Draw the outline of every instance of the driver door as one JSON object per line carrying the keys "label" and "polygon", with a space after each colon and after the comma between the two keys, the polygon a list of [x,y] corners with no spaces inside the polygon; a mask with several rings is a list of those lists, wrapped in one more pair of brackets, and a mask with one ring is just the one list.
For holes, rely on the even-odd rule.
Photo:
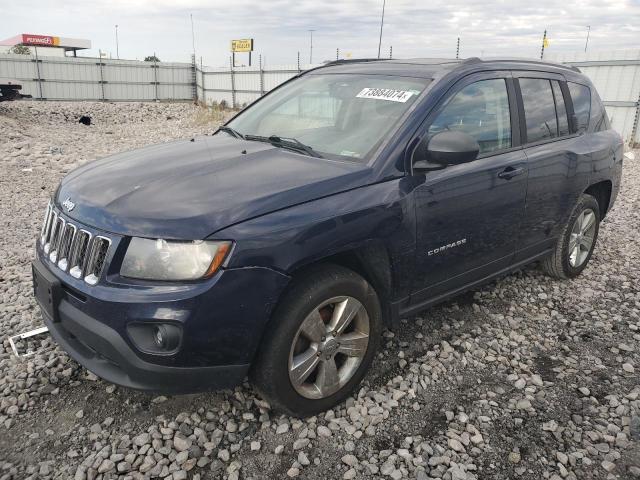
{"label": "driver door", "polygon": [[475,138],[480,146],[479,156],[473,161],[413,175],[423,175],[424,181],[414,191],[417,231],[416,274],[411,304],[428,303],[438,296],[455,290],[507,267],[514,259],[519,226],[525,210],[527,171],[526,159],[521,147],[516,102],[510,72],[487,72],[466,77],[455,85],[427,118],[422,134],[429,138],[443,130],[458,130]]}

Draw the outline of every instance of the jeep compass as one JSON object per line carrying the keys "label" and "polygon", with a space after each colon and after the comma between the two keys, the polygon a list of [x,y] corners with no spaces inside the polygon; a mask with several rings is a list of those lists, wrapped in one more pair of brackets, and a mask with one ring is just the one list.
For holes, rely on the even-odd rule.
{"label": "jeep compass", "polygon": [[401,318],[537,260],[553,278],[572,279],[587,266],[594,249],[600,223],[614,203],[620,185],[623,141],[611,128],[602,103],[590,80],[573,67],[527,60],[418,60],[340,61],[299,74],[262,97],[210,135],[134,150],[85,164],[62,179],[46,210],[33,265],[34,292],[52,336],[75,360],[105,380],[127,387],[165,393],[190,392],[237,386],[246,376],[275,409],[302,416],[314,414],[341,402],[361,382],[374,357],[383,328],[393,328]]}

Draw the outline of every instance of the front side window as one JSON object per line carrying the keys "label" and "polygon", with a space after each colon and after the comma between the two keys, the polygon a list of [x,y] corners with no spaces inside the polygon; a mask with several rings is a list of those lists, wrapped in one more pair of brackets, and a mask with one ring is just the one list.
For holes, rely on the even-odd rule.
{"label": "front side window", "polygon": [[572,100],[574,112],[577,120],[576,129],[576,133],[584,133],[588,129],[591,106],[591,93],[589,87],[579,84],[571,82],[567,83]]}
{"label": "front side window", "polygon": [[407,77],[396,77],[368,74],[308,74],[282,86],[232,120],[228,126],[248,138],[255,137],[267,138],[273,136],[298,140],[323,156],[364,161],[392,130],[401,118],[413,104],[431,81],[430,79]]}
{"label": "front side window", "polygon": [[480,146],[480,154],[492,152],[511,147],[511,125],[508,96],[505,79],[491,79],[475,82],[465,87],[461,90],[449,101],[430,126],[428,132],[429,137],[446,130],[454,130],[463,132],[474,138]]}
{"label": "front side window", "polygon": [[527,134],[527,142],[531,143],[556,138],[558,135],[558,129],[554,99],[552,91],[551,83],[548,79],[522,78],[519,81],[522,96]]}

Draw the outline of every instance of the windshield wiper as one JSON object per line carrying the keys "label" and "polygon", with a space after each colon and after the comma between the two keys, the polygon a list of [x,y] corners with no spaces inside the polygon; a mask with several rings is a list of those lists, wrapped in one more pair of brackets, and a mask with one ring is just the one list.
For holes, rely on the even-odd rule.
{"label": "windshield wiper", "polygon": [[278,135],[272,135],[268,137],[253,135],[246,135],[244,140],[268,142],[277,147],[286,148],[300,152],[303,152],[311,156],[319,158],[325,158],[320,154],[311,147],[294,138],[277,136]]}
{"label": "windshield wiper", "polygon": [[227,126],[221,126],[217,129],[216,133],[220,131],[225,132],[230,134],[236,138],[245,139],[245,137],[243,134],[232,128]]}

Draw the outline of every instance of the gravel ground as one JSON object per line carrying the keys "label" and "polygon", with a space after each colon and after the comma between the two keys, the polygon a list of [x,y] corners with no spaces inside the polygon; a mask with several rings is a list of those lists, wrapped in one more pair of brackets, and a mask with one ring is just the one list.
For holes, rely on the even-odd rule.
{"label": "gravel ground", "polygon": [[[42,324],[31,293],[30,259],[47,199],[64,173],[87,160],[139,146],[212,130],[201,111],[190,105],[14,102],[0,105],[0,222],[0,317],[2,321],[0,364],[0,479],[144,479],[357,478],[529,479],[534,480],[640,478],[640,245],[636,239],[640,220],[640,164],[627,160],[624,169],[623,187],[615,207],[603,224],[592,263],[578,280],[563,282],[548,279],[534,266],[406,320],[398,333],[386,332],[383,347],[362,387],[346,402],[320,416],[302,420],[276,414],[247,385],[225,392],[175,397],[153,396],[112,386],[82,369],[44,335],[36,355],[22,361],[12,356],[6,337]],[[76,123],[82,114],[92,115],[91,127]]]}

